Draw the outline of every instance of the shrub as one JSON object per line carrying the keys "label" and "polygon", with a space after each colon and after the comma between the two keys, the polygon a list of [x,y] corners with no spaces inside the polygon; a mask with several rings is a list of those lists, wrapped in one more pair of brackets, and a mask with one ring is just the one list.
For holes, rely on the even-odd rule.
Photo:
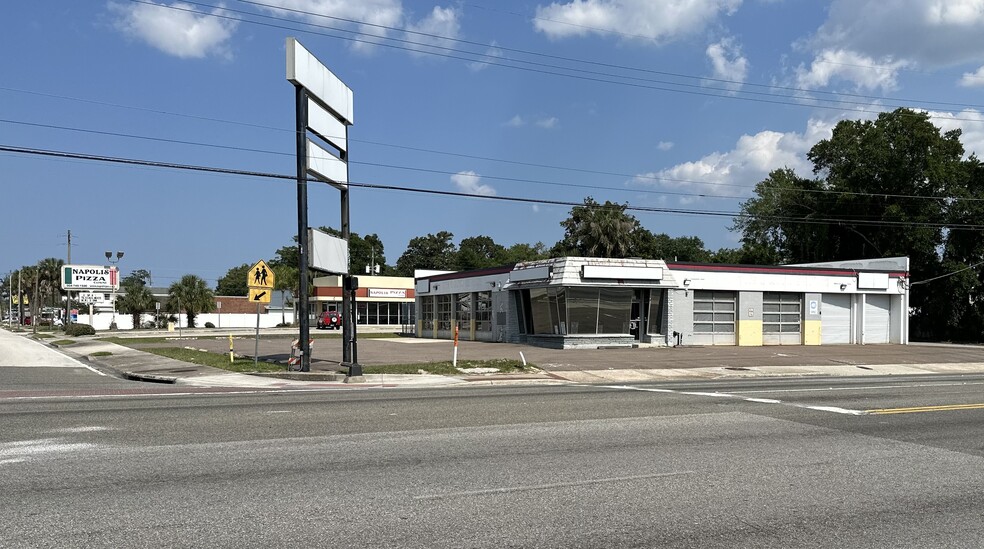
{"label": "shrub", "polygon": [[74,336],[95,335],[95,330],[91,325],[78,323],[74,323],[69,325],[65,327],[65,332],[67,336]]}
{"label": "shrub", "polygon": [[215,328],[215,326],[214,324],[210,322],[206,322],[204,326],[206,328]]}
{"label": "shrub", "polygon": [[275,326],[278,328],[290,327],[293,325],[290,323],[285,323],[279,323]]}

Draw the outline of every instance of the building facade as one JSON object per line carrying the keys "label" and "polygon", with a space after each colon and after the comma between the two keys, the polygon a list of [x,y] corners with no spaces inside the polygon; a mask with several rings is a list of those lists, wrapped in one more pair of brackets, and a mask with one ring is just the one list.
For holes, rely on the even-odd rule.
{"label": "building facade", "polygon": [[782,266],[759,266],[683,263],[658,260],[580,258],[572,257],[543,260],[490,269],[419,277],[415,280],[418,337],[452,339],[457,328],[460,339],[522,343],[555,348],[589,348],[636,345],[794,345],[908,343],[908,258],[899,258]]}
{"label": "building facade", "polygon": [[[356,291],[356,325],[403,327],[415,325],[414,279],[410,277],[358,276],[359,287]],[[313,279],[314,292],[310,302],[312,315],[318,315],[326,311],[342,311],[342,276],[326,276]]]}

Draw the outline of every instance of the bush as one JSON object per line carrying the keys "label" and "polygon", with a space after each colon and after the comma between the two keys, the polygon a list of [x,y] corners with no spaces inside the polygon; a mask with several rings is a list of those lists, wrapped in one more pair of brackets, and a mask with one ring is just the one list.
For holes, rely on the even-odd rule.
{"label": "bush", "polygon": [[214,324],[210,322],[206,322],[204,326],[206,328],[215,328],[215,326]]}
{"label": "bush", "polygon": [[74,323],[69,325],[65,327],[65,332],[67,336],[74,336],[95,335],[95,330],[91,325],[78,323]]}
{"label": "bush", "polygon": [[283,323],[278,323],[276,326],[277,328],[281,328],[290,327],[293,325],[290,323],[285,323],[287,322]]}

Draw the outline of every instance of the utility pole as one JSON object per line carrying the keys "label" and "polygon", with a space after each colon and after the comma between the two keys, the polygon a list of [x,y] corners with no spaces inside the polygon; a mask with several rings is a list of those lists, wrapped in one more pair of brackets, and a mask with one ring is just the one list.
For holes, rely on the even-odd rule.
{"label": "utility pole", "polygon": [[[64,325],[67,327],[71,322],[72,298],[71,291],[66,291],[67,296]],[[71,249],[72,245],[71,236],[71,232],[70,228],[67,232],[67,265],[71,265]]]}

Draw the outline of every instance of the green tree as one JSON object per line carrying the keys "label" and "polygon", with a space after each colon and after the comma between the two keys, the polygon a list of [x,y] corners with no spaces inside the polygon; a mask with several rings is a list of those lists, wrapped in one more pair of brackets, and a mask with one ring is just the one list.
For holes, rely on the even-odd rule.
{"label": "green tree", "polygon": [[537,242],[534,244],[518,243],[511,246],[504,251],[503,256],[503,264],[516,263],[546,259],[550,257],[545,245],[541,242]]}
{"label": "green tree", "polygon": [[193,274],[187,274],[170,286],[168,291],[169,299],[167,306],[169,312],[179,313],[185,311],[187,318],[187,327],[192,328],[196,327],[195,319],[198,314],[210,312],[215,309],[214,294],[203,279]]}
{"label": "green tree", "polygon": [[463,239],[459,244],[456,257],[457,270],[472,270],[502,265],[506,263],[506,250],[502,245],[496,244],[492,238],[487,236],[476,236]]}
{"label": "green tree", "polygon": [[618,204],[607,201],[603,204],[599,204],[591,197],[586,197],[583,205],[573,207],[569,218],[560,223],[565,230],[564,238],[553,247],[551,254],[555,256],[574,256],[616,258],[630,257],[634,255],[633,244],[637,237],[636,233],[641,230],[641,225],[637,219],[625,212],[627,205]]}
{"label": "green tree", "polygon": [[705,247],[703,241],[697,237],[670,237],[664,233],[654,234],[647,230],[643,229],[635,231],[635,241],[633,247],[633,255],[640,257],[670,261],[699,262],[710,262],[712,255]]}
{"label": "green tree", "polygon": [[[286,292],[291,292],[292,296],[298,295],[299,277],[297,268],[285,265],[276,265],[271,267],[274,272],[275,278],[274,290],[281,292],[282,314],[282,324],[286,323],[283,307],[287,306]],[[297,319],[296,310],[296,300],[292,298],[291,302],[295,309],[294,319]]]}
{"label": "green tree", "polygon": [[431,234],[421,237],[415,237],[410,240],[406,250],[397,261],[396,272],[401,276],[413,276],[415,269],[455,270],[456,249],[452,241],[453,234],[446,231],[441,231],[436,234]]}
{"label": "green tree", "polygon": [[229,269],[226,274],[217,281],[216,291],[216,295],[225,296],[248,296],[248,279],[250,264],[245,263]]}
{"label": "green tree", "polygon": [[142,324],[142,315],[153,309],[156,301],[149,288],[150,274],[147,270],[135,270],[121,281],[121,294],[117,296],[117,310],[122,313],[131,315],[133,328],[138,330]]}
{"label": "green tree", "polygon": [[[932,124],[928,114],[902,108],[878,116],[876,120],[839,122],[829,138],[816,143],[808,153],[816,179],[803,179],[788,170],[777,170],[756,187],[756,196],[742,204],[742,215],[735,220],[734,228],[741,231],[743,245],[771,248],[782,262],[809,262],[897,256],[909,256],[913,280],[931,279],[971,263],[976,247],[957,239],[948,241],[957,231],[944,232],[943,227],[956,217],[981,214],[964,206],[954,209],[952,205],[965,203],[954,198],[977,195],[980,190],[968,186],[976,173],[963,156],[959,130],[943,132]],[[914,291],[911,295],[912,333],[928,337],[943,337],[966,310],[974,281],[962,275],[939,284],[940,291]]]}

